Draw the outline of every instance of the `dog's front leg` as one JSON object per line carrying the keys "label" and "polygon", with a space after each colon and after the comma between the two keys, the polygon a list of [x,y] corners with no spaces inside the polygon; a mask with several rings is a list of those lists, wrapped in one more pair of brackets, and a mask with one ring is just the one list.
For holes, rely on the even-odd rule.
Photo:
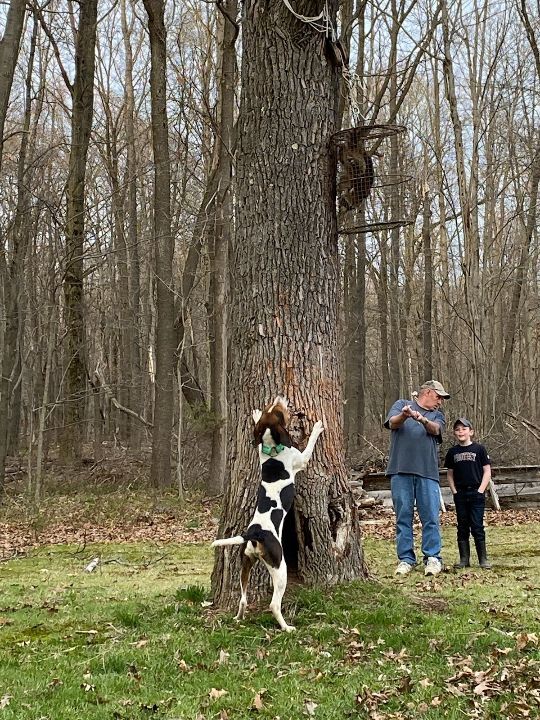
{"label": "dog's front leg", "polygon": [[323,422],[317,420],[312,430],[305,450],[300,455],[298,465],[298,469],[305,469],[311,458],[318,438],[324,430]]}

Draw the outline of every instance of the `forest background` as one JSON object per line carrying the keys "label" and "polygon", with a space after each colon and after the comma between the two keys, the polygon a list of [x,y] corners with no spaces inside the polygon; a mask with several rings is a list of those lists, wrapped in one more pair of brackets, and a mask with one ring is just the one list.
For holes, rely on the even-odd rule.
{"label": "forest background", "polygon": [[[244,248],[237,235],[243,195],[236,171],[237,131],[251,86],[243,84],[243,33],[236,2],[173,2],[119,0],[113,3],[11,0],[0,8],[0,273],[1,281],[0,488],[15,458],[23,458],[33,496],[40,500],[45,461],[100,460],[110,445],[143,454],[153,485],[185,487],[203,480],[207,493],[220,494],[227,472],[227,438],[248,443],[226,424],[245,386],[227,382],[231,365],[242,363],[242,349],[231,340],[230,324],[238,314],[235,289]],[[338,8],[334,28],[350,60],[348,69],[341,64],[336,42],[313,19],[321,10],[315,2],[298,3],[290,57],[308,34],[316,34],[318,56],[335,65],[337,130],[361,124],[400,125],[406,129],[376,145],[373,197],[347,216],[338,208],[338,225],[363,230],[338,234],[337,359],[344,397],[331,422],[343,424],[349,461],[360,468],[383,468],[388,443],[381,424],[389,405],[432,377],[442,381],[453,397],[446,405],[447,417],[470,416],[497,465],[538,463],[540,388],[540,291],[537,197],[540,178],[540,7],[525,0],[450,2],[345,0]],[[318,217],[317,201],[303,192],[302,149],[291,145],[301,155],[290,198],[308,216]],[[282,386],[271,390],[286,393],[302,386],[302,364],[292,360]],[[321,306],[315,287],[301,311],[314,320]],[[284,59],[286,82],[295,82],[295,65]],[[306,257],[293,255],[290,284]],[[279,186],[280,168],[269,163],[267,173]],[[249,228],[254,246],[261,240],[259,226]],[[244,14],[260,5],[246,2]]]}

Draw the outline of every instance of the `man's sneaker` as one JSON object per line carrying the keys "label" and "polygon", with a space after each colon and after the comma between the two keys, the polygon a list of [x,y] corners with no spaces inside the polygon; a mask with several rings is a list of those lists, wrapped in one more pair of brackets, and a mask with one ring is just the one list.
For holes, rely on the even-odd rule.
{"label": "man's sneaker", "polygon": [[425,567],[425,576],[433,576],[437,575],[441,572],[442,568],[442,563],[435,557],[428,557]]}
{"label": "man's sneaker", "polygon": [[404,576],[408,574],[412,571],[414,566],[404,561],[401,561],[398,565],[394,574]]}

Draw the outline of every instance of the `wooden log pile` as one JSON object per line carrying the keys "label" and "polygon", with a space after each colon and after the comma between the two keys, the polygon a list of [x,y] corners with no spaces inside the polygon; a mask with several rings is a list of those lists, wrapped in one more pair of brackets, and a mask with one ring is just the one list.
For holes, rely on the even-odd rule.
{"label": "wooden log pile", "polygon": [[[502,466],[492,468],[493,485],[502,508],[515,508],[538,507],[540,503],[540,466]],[[363,499],[366,495],[379,500],[386,506],[391,504],[390,491],[390,480],[382,473],[364,473],[354,470],[351,474],[351,487],[355,493],[361,493]],[[448,485],[446,469],[440,469],[440,481],[443,500],[448,507],[453,507],[453,500]],[[492,505],[492,500],[488,495],[488,505]]]}

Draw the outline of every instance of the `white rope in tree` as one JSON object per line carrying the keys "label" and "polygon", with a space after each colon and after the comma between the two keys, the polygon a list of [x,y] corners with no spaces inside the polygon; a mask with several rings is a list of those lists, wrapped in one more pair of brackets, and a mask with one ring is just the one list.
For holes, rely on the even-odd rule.
{"label": "white rope in tree", "polygon": [[326,0],[324,8],[319,15],[310,17],[302,15],[296,12],[292,7],[289,0],[283,0],[284,4],[295,17],[300,21],[309,25],[318,32],[323,33],[334,42],[336,39],[336,33],[331,20],[327,1]]}
{"label": "white rope in tree", "polygon": [[361,113],[357,98],[357,88],[362,86],[362,80],[356,72],[352,71],[343,63],[342,71],[342,75],[347,88],[348,101],[353,123],[355,125],[359,120],[366,121],[366,117]]}

